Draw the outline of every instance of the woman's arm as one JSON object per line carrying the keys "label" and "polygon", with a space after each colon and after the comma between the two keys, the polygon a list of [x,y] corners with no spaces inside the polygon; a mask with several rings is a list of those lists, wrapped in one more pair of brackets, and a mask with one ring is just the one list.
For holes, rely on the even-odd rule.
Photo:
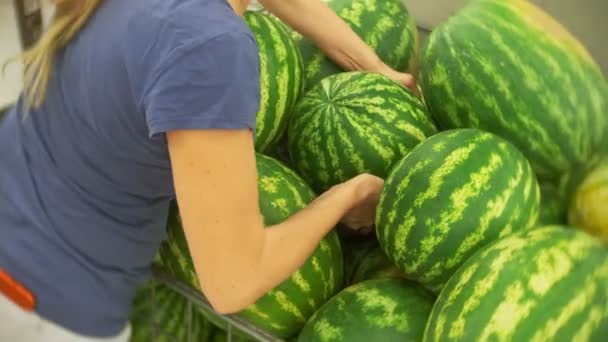
{"label": "woman's arm", "polygon": [[344,69],[351,71],[368,71],[381,73],[415,91],[414,80],[412,75],[394,70],[383,62],[371,48],[339,17],[324,3],[319,0],[258,0],[263,6],[301,34],[312,41],[330,58]]}
{"label": "woman's arm", "polygon": [[355,227],[372,225],[376,206],[383,182],[376,177],[364,175],[335,187],[318,198],[309,206],[282,223],[265,229],[258,202],[257,175],[252,132],[248,130],[230,131],[226,130],[171,131],[167,135],[177,197],[185,233],[203,292],[217,311],[224,313],[238,312],[254,302],[297,270],[313,252],[323,238],[342,218]]}

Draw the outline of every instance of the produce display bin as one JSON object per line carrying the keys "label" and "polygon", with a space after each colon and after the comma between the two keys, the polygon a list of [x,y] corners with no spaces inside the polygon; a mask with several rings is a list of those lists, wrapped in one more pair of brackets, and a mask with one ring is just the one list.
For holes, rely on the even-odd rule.
{"label": "produce display bin", "polygon": [[[212,307],[206,299],[200,292],[185,284],[175,279],[157,266],[153,266],[152,270],[153,278],[160,283],[175,291],[188,300],[188,305],[187,313],[185,319],[188,327],[191,327],[191,323],[193,311],[198,308],[207,309],[207,311],[215,312]],[[233,341],[233,334],[237,329],[243,335],[245,335],[256,341],[269,342],[285,341],[277,337],[252,325],[242,318],[235,315],[223,315],[216,313],[214,318],[227,324],[227,341]],[[150,329],[169,338],[177,342],[199,342],[192,338],[192,334],[189,332],[187,341],[180,341],[166,332],[160,331],[153,318],[150,321]],[[152,307],[152,312],[154,309],[154,303],[155,299],[153,294],[150,300]],[[154,315],[154,311],[150,314]]]}

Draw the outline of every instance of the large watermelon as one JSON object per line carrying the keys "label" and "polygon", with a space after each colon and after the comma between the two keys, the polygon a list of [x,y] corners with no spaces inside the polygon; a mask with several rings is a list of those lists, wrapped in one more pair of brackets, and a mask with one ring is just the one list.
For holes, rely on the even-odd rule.
{"label": "large watermelon", "polygon": [[[300,330],[311,315],[330,298],[341,289],[343,282],[343,258],[340,244],[336,232],[332,231],[321,241],[320,245],[302,267],[289,278],[260,299],[254,304],[239,314],[255,325],[282,338],[292,337]],[[304,207],[315,198],[314,192],[292,171],[279,162],[269,157],[258,154],[257,159],[259,201],[265,225],[269,226],[280,223]],[[162,245],[163,261],[171,273],[179,279],[199,289],[199,284],[182,228],[178,213],[175,209],[170,217],[168,242]]]}
{"label": "large watermelon", "polygon": [[537,229],[520,232],[509,236],[481,250],[468,260],[447,283],[437,300],[426,328],[424,341],[527,341],[534,342],[557,341],[605,341],[608,334],[608,251],[602,244],[585,233],[562,226],[547,226]]}
{"label": "large watermelon", "polygon": [[434,296],[419,286],[400,279],[376,279],[359,283],[343,290],[329,301],[311,318],[302,331],[298,338],[298,342],[327,342],[332,341],[365,342],[380,341],[384,342],[397,341],[420,341],[423,335],[425,326],[433,306]]}
{"label": "large watermelon", "polygon": [[130,342],[148,342],[152,341],[159,342],[188,341],[188,336],[193,341],[207,341],[216,329],[198,312],[193,310],[189,313],[187,299],[159,282],[151,280],[139,289],[134,300],[130,321],[131,327]]}
{"label": "large watermelon", "polygon": [[378,239],[384,251],[407,276],[418,281],[436,293],[465,260],[476,251],[494,240],[513,232],[533,227],[537,221],[540,198],[539,186],[528,161],[512,144],[493,134],[475,129],[456,129],[442,132],[424,141],[397,164],[386,181],[377,211],[376,228]]}
{"label": "large watermelon", "polygon": [[350,72],[329,76],[306,94],[297,105],[288,129],[289,151],[293,162],[299,173],[317,192],[322,192],[363,172],[371,173],[383,178],[387,175],[392,166],[423,140],[438,131],[420,100],[402,86],[379,74],[363,72]]}
{"label": "large watermelon", "polygon": [[426,42],[421,55],[420,84],[430,111],[443,129],[466,127],[478,128],[498,134],[515,144],[529,160],[540,179],[557,183],[564,173],[586,163],[597,153],[608,133],[608,85],[598,66],[584,47],[571,34],[552,18],[526,0],[474,0],[436,29]]}
{"label": "large watermelon", "polygon": [[264,13],[253,11],[246,11],[244,17],[255,36],[260,55],[260,81],[261,101],[259,111],[256,118],[256,151],[263,152],[277,142],[285,131],[289,116],[300,96],[303,89],[303,66],[300,54],[286,27],[277,19]]}
{"label": "large watermelon", "polygon": [[[416,26],[413,18],[405,6],[402,0],[330,0],[325,1],[330,8],[351,27],[354,32],[375,51],[382,61],[396,70],[403,71],[413,70],[417,67],[418,37]],[[320,81],[328,76],[345,71],[323,54],[314,43],[298,34],[293,34],[303,59],[305,68],[305,89],[311,89]]]}

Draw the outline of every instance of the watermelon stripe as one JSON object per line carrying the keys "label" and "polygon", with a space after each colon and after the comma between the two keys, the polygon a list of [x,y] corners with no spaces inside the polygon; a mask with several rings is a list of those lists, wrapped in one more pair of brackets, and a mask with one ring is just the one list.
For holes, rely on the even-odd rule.
{"label": "watermelon stripe", "polygon": [[[605,318],[605,315],[602,309],[598,307],[594,307],[589,313],[585,315],[585,322],[581,326],[580,330],[569,340],[574,341],[590,341],[599,340],[604,337],[601,335],[601,329],[599,329],[602,323]],[[593,336],[595,331],[599,336]]]}
{"label": "watermelon stripe", "polygon": [[[578,293],[574,293],[572,297],[568,299],[568,303],[564,305],[560,311],[553,317],[548,317],[545,325],[541,327],[538,327],[538,332],[533,338],[534,341],[546,341],[555,339],[559,331],[570,322],[574,316],[585,312],[585,308],[592,303],[588,302],[593,299],[598,292],[598,287],[593,280],[597,278],[599,272],[591,273],[587,278],[586,286],[583,286]],[[596,328],[601,322],[602,315],[594,320],[593,319],[587,320],[589,318],[585,314],[585,319],[589,325],[589,329]],[[567,274],[561,277],[561,279],[565,278]],[[601,271],[601,269],[596,270]]]}
{"label": "watermelon stripe", "polygon": [[[600,287],[608,281],[608,261],[604,247],[586,235],[573,230],[560,227],[547,227],[514,234],[481,251],[464,264],[444,288],[427,326],[425,341],[439,341],[447,339],[472,340],[548,341],[558,337],[568,340],[576,334],[591,335],[605,324],[608,313],[605,309],[608,291]],[[584,284],[571,296],[563,296],[564,292],[571,292],[573,283]],[[547,311],[548,307],[557,309]]]}
{"label": "watermelon stripe", "polygon": [[[444,239],[438,239],[437,236],[444,236],[450,232],[450,227],[463,219],[465,211],[469,206],[469,201],[474,201],[479,197],[482,191],[486,189],[489,182],[495,175],[502,164],[502,158],[498,155],[493,153],[485,165],[480,168],[478,172],[471,174],[469,182],[451,192],[452,208],[442,211],[439,215],[439,220],[432,225],[432,229],[429,236],[421,240],[421,250],[416,252],[418,256],[410,266],[412,272],[417,272],[421,264],[426,263],[433,252],[436,252],[436,248]],[[473,247],[468,244],[476,245],[481,239],[485,231],[478,231],[467,237],[453,258],[459,261],[465,257],[465,253],[467,249]],[[432,267],[426,275],[423,271],[420,278],[426,282],[438,275]],[[476,153],[477,157],[480,159],[481,155]],[[439,262],[436,266],[441,265]]]}
{"label": "watermelon stripe", "polygon": [[[447,80],[450,79],[448,68],[444,65],[440,63],[437,63],[429,81],[430,85],[436,85],[434,96],[439,96],[440,94],[439,90],[443,91],[440,96],[447,98],[454,99],[453,102],[447,103],[448,109],[445,113],[449,118],[451,123],[459,127],[464,126],[459,116],[455,115],[459,108],[466,108],[466,103],[456,95],[451,85]],[[436,119],[441,127],[448,127],[449,125],[442,121],[441,117]],[[430,109],[434,102],[430,103],[426,102]],[[425,82],[423,78],[420,82]]]}
{"label": "watermelon stripe", "polygon": [[[423,161],[418,162],[413,168],[411,168],[407,174],[400,183],[397,188],[396,193],[398,197],[396,201],[399,202],[404,198],[405,191],[411,182],[413,177],[419,174],[419,172],[429,165],[432,162],[428,159]],[[388,214],[384,215],[384,206],[378,206],[377,215],[379,217],[387,216],[387,225],[392,226],[397,218],[402,219],[401,215],[399,215],[397,209],[392,209]],[[390,242],[391,237],[390,230],[383,230],[383,234],[381,238],[382,242],[387,246]],[[404,225],[414,224],[409,222],[405,220],[403,222]]]}
{"label": "watermelon stripe", "polygon": [[[281,68],[275,78],[277,82],[277,88],[268,87],[272,93],[262,105],[262,112],[273,107],[276,112],[281,113],[291,112],[295,104],[295,100],[289,101],[281,101],[282,96],[288,98],[297,99],[301,88],[301,73],[295,72],[288,68]],[[272,42],[274,54],[269,56],[267,63],[286,63],[286,61],[295,61],[300,63],[300,57],[297,50],[292,48],[294,43],[289,36],[283,26],[277,23],[276,20],[269,16],[261,17],[264,22],[264,26],[263,31]],[[279,137],[287,122],[280,115],[275,115],[272,121],[272,129],[268,130],[267,136],[271,137]],[[280,90],[284,90],[287,93],[281,93]]]}
{"label": "watermelon stripe", "polygon": [[[432,173],[429,178],[429,185],[426,191],[416,197],[413,205],[404,216],[403,220],[404,224],[398,226],[394,237],[388,239],[394,241],[394,257],[401,261],[411,254],[419,253],[418,247],[413,251],[402,242],[409,240],[411,230],[418,219],[414,215],[415,209],[421,207],[427,200],[435,198],[438,194],[447,177],[454,172],[455,168],[467,160],[471,154],[473,154],[477,148],[479,143],[490,138],[486,133],[476,138],[471,142],[465,146],[454,149],[446,158],[445,166],[439,168]],[[405,262],[405,272],[408,274],[416,270],[416,266],[410,262]]]}
{"label": "watermelon stripe", "polygon": [[[478,245],[486,235],[493,221],[499,219],[503,214],[505,209],[509,207],[509,202],[519,200],[514,195],[524,176],[524,165],[520,162],[517,166],[517,174],[512,177],[507,183],[507,187],[488,202],[487,209],[481,217],[479,228],[466,237],[455,253],[453,257],[447,260],[446,267],[451,268],[462,263],[467,256],[467,252]],[[531,179],[530,174],[526,174],[526,178]]]}
{"label": "watermelon stripe", "polygon": [[[260,94],[261,98],[259,112],[266,113],[271,105],[269,102],[271,98],[270,93],[271,89],[267,86],[260,86]],[[266,128],[267,120],[256,121],[256,140],[263,140],[267,139],[267,133]],[[261,16],[255,15],[250,15],[248,21],[248,23],[252,30],[259,30]],[[265,72],[260,72],[260,85],[266,85],[270,84],[270,74]],[[265,51],[268,49],[267,44],[265,39],[256,39],[257,44],[260,51]],[[260,58],[259,61],[261,70],[268,70],[268,56],[265,55],[266,58]]]}
{"label": "watermelon stripe", "polygon": [[300,310],[297,305],[294,304],[283,291],[274,291],[270,294],[275,300],[278,304],[280,308],[284,310],[284,314],[292,315],[297,321],[301,323],[305,323],[306,318]]}
{"label": "watermelon stripe", "polygon": [[260,90],[261,100],[256,119],[256,150],[261,152],[265,151],[275,144],[282,136],[287,124],[288,118],[303,89],[302,79],[303,67],[301,56],[287,29],[278,19],[264,13],[253,11],[246,11],[244,17],[255,36],[260,53]]}

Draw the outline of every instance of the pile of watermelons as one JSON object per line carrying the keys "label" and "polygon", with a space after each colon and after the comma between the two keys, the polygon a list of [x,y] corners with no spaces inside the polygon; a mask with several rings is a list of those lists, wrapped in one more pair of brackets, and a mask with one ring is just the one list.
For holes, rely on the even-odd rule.
{"label": "pile of watermelons", "polygon": [[[608,81],[582,44],[549,16],[524,0],[474,0],[433,31],[419,50],[415,24],[401,0],[329,0],[327,4],[369,44],[387,64],[399,70],[417,73],[421,94],[417,95],[379,74],[342,71],[314,46],[267,13],[249,11],[245,17],[260,45],[262,102],[257,119],[257,139],[260,204],[266,225],[276,224],[303,208],[321,192],[360,173],[369,172],[387,179],[377,214],[375,232],[362,238],[329,233],[303,267],[240,315],[258,327],[287,340],[314,341],[605,341],[608,337],[608,90]],[[166,271],[195,288],[199,287],[177,211],[174,207],[168,224],[169,238],[159,253]],[[157,312],[165,331],[183,339],[186,330],[184,299],[156,284],[160,297]],[[198,311],[191,327],[194,341],[222,340],[226,335],[213,326],[213,313]],[[135,313],[149,305],[148,286],[135,301]],[[150,340],[145,326],[134,324],[134,341]]]}

